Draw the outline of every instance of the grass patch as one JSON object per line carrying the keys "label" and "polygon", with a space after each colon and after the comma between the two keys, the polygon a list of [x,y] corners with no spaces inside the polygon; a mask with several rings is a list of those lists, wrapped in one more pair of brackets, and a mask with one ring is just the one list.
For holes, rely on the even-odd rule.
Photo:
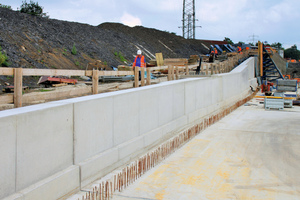
{"label": "grass patch", "polygon": [[0,45],[0,66],[8,67],[12,64],[8,62],[8,58],[6,54],[2,52],[2,48]]}
{"label": "grass patch", "polygon": [[39,92],[45,92],[52,91],[54,89],[39,89]]}
{"label": "grass patch", "polygon": [[114,55],[119,59],[120,59],[121,62],[127,62],[127,61],[124,56],[123,56],[121,52],[114,52]]}

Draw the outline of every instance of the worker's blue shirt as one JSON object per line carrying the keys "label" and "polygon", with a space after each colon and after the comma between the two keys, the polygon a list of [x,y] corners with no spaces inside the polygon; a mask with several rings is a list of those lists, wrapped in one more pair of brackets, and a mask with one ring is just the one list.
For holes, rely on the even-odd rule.
{"label": "worker's blue shirt", "polygon": [[[141,65],[141,61],[142,55],[141,57],[137,57],[136,62],[136,66],[140,67]],[[144,59],[145,64],[146,62],[145,57]],[[135,59],[134,58],[134,60],[135,60]]]}

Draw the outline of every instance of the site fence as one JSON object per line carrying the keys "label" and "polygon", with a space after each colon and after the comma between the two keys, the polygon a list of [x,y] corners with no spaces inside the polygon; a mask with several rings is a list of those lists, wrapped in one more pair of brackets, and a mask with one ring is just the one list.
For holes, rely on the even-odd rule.
{"label": "site fence", "polygon": [[[14,80],[14,94],[10,96],[0,97],[0,104],[5,104],[5,102],[13,102],[15,108],[22,107],[23,85],[23,76],[67,76],[71,77],[78,76],[85,76],[92,77],[92,87],[91,85],[92,94],[98,94],[99,78],[101,76],[119,76],[134,75],[134,87],[149,85],[151,84],[151,72],[156,71],[163,71],[167,70],[168,81],[174,80],[178,80],[182,74],[186,76],[190,76],[190,70],[197,68],[198,65],[187,65],[183,63],[182,65],[178,64],[177,66],[169,65],[171,66],[149,67],[146,68],[147,76],[145,81],[145,76],[141,75],[141,80],[139,80],[139,70],[143,75],[145,72],[145,68],[135,67],[133,71],[100,71],[95,69],[93,70],[74,70],[52,69],[39,69],[17,68],[12,68],[0,67],[0,75],[7,76],[13,76]],[[222,62],[214,63],[203,63],[199,75],[191,75],[194,76],[209,76],[214,74],[225,73],[230,72],[234,67],[238,65],[240,61],[248,57],[249,53],[248,51],[242,54],[238,54]]]}

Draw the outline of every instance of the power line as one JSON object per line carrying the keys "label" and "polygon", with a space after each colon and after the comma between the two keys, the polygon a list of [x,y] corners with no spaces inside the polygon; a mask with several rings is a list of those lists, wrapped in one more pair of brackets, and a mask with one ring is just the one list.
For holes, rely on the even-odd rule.
{"label": "power line", "polygon": [[[255,46],[255,41],[257,41],[258,40],[259,36],[257,35],[253,35],[255,34],[249,36],[250,40],[247,41],[252,41],[252,45],[253,43]],[[252,38],[252,39],[251,40],[251,38]],[[257,40],[256,39],[257,37]]]}

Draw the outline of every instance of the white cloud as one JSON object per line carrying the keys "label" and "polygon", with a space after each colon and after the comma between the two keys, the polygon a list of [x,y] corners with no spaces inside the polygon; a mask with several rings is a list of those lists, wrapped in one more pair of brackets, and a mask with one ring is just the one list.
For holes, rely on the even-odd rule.
{"label": "white cloud", "polygon": [[121,22],[122,23],[131,27],[137,26],[138,25],[142,25],[142,23],[140,19],[140,18],[133,16],[125,12],[121,18],[120,20]]}

